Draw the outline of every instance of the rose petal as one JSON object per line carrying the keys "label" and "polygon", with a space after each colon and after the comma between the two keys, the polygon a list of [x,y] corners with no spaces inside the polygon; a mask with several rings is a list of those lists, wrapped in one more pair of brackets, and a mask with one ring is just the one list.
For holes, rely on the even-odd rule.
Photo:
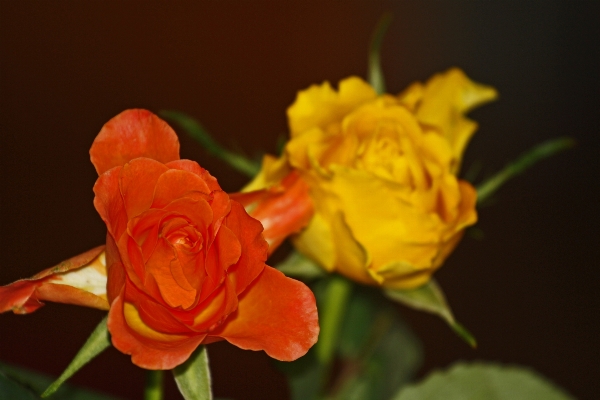
{"label": "rose petal", "polygon": [[163,163],[147,158],[138,158],[124,165],[120,173],[120,189],[123,199],[128,217],[130,219],[140,214],[149,209],[152,203],[152,199],[157,181],[162,174],[169,170]]}
{"label": "rose petal", "polygon": [[260,221],[264,228],[263,235],[269,244],[269,250],[270,254],[290,235],[299,231],[307,226],[314,213],[314,206],[309,194],[309,189],[307,184],[300,176],[298,172],[294,171],[284,178],[280,184],[269,189],[256,192],[230,194],[231,199],[241,203],[252,217]]}
{"label": "rose petal", "polygon": [[99,175],[116,166],[121,166],[135,158],[142,157],[151,158],[163,163],[179,159],[179,142],[176,134],[168,124],[154,114],[146,110],[132,109],[123,112],[113,118],[105,124],[94,141],[90,151],[91,160]]}
{"label": "rose petal", "polygon": [[42,300],[78,305],[107,310],[108,304],[106,297],[106,269],[104,261],[104,246],[99,246],[36,274],[33,278],[21,280],[0,288],[0,313],[11,310],[18,314],[26,314],[34,311],[43,305]]}
{"label": "rose petal", "polygon": [[193,173],[200,177],[208,186],[211,191],[221,190],[216,178],[213,177],[208,171],[203,168],[197,163],[193,161],[184,159],[185,160],[178,160],[172,161],[166,164],[170,168],[180,170],[188,171]]}
{"label": "rose petal", "polygon": [[[125,317],[125,304],[123,300],[123,292],[115,300],[109,312],[108,327],[113,345],[123,353],[132,355],[132,362],[139,367],[155,370],[164,370],[171,369],[185,362],[206,336],[198,333],[193,336],[163,334],[153,330],[142,321],[135,309],[131,311],[132,305],[128,306],[129,313],[128,319],[135,327],[130,327]],[[136,329],[150,336],[148,338],[133,330]]]}
{"label": "rose petal", "polygon": [[237,294],[240,294],[262,271],[265,267],[264,263],[267,258],[268,245],[262,235],[263,228],[260,222],[248,215],[242,205],[235,201],[231,201],[231,210],[229,214],[225,219],[223,224],[229,228],[238,239],[241,246],[241,254],[237,263],[229,268],[227,272],[229,276],[235,284]]}
{"label": "rose petal", "polygon": [[170,169],[160,177],[156,185],[152,206],[154,208],[162,208],[175,200],[185,197],[186,194],[192,192],[198,192],[206,194],[210,194],[211,191],[205,182],[196,174],[185,171]]}
{"label": "rose petal", "polygon": [[110,170],[98,177],[93,189],[95,194],[94,205],[97,211],[107,226],[108,230],[115,239],[117,243],[127,228],[127,216],[124,203],[121,194],[119,184],[119,178],[121,167],[117,167]]}
{"label": "rose petal", "polygon": [[270,267],[266,266],[261,274],[247,289],[239,299],[238,309],[228,319],[222,327],[209,335],[221,337],[240,348],[252,350],[264,350],[269,356],[282,361],[291,361],[303,356],[317,340],[319,332],[318,318],[315,297],[309,288],[301,282],[286,277],[280,272]]}

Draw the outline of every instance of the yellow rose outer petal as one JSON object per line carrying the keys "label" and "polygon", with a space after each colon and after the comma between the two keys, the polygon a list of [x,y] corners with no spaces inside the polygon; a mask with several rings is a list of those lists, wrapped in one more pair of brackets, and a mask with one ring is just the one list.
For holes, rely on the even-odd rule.
{"label": "yellow rose outer petal", "polygon": [[128,326],[141,336],[158,341],[167,342],[180,340],[188,338],[187,336],[170,334],[165,334],[154,330],[144,323],[144,322],[141,318],[137,309],[133,304],[126,302],[125,301],[123,310],[125,319]]}
{"label": "yellow rose outer petal", "polygon": [[266,188],[278,184],[291,170],[289,166],[287,157],[278,158],[270,155],[265,155],[263,158],[261,170],[250,183],[243,188],[241,192],[249,192]]}
{"label": "yellow rose outer petal", "polygon": [[411,265],[415,268],[428,268],[435,257],[440,240],[439,231],[444,228],[438,215],[434,213],[423,213],[398,195],[398,185],[377,179],[367,172],[337,166],[329,187],[332,192],[338,194],[345,219],[353,234],[362,245],[369,250],[372,258],[372,267],[376,272],[378,267],[394,262],[400,261]]}
{"label": "yellow rose outer petal", "polygon": [[458,161],[457,168],[465,148],[470,138],[477,128],[477,124],[464,116],[465,113],[478,106],[493,100],[498,96],[495,89],[489,86],[479,84],[472,81],[459,68],[452,68],[444,73],[435,75],[427,81],[423,92],[422,99],[417,108],[416,115],[418,120],[424,124],[434,126],[440,129],[451,145],[454,155]]}
{"label": "yellow rose outer petal", "polygon": [[328,81],[320,85],[313,85],[306,90],[299,92],[294,103],[287,110],[289,125],[292,138],[311,128],[319,127],[325,131],[330,124],[338,122],[348,113],[359,105],[376,98],[376,93],[372,87],[358,77],[350,77],[340,82],[338,93],[333,89]]}
{"label": "yellow rose outer petal", "polygon": [[307,227],[292,239],[293,244],[301,253],[314,260],[321,266],[329,272],[334,270],[335,259],[336,255],[334,245],[331,229],[329,225],[319,213],[316,213]]}

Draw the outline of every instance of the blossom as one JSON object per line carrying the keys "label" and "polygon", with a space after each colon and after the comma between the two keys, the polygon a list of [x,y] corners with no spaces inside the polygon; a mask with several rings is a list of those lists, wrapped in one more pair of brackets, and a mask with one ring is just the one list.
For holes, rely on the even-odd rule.
{"label": "blossom", "polygon": [[[132,355],[133,363],[146,369],[170,369],[184,362],[198,345],[224,340],[244,349],[262,350],[276,359],[290,361],[302,356],[316,342],[319,330],[315,300],[311,291],[302,283],[287,277],[265,264],[268,248],[261,223],[248,215],[241,204],[222,191],[215,178],[193,161],[179,159],[179,143],[173,130],[155,115],[145,110],[127,110],[106,123],[93,143],[89,154],[99,176],[94,188],[94,205],[107,226],[104,274],[106,278],[105,298],[110,305],[108,323],[113,345],[122,352]],[[6,287],[6,296],[12,298],[15,283]]]}
{"label": "blossom", "polygon": [[465,146],[477,127],[476,123],[466,118],[464,114],[475,107],[496,97],[495,89],[472,82],[457,68],[430,78],[426,84],[416,83],[398,95],[377,95],[372,87],[358,77],[351,77],[341,81],[337,92],[327,83],[313,86],[299,93],[295,101],[287,110],[291,137],[281,158],[264,157],[262,171],[245,190],[251,191],[275,185],[293,171],[308,185],[315,212],[308,226],[293,238],[295,246],[330,272],[336,271],[361,283],[396,288],[412,288],[425,284],[458,243],[466,227],[476,222],[476,192],[470,184],[457,178]]}

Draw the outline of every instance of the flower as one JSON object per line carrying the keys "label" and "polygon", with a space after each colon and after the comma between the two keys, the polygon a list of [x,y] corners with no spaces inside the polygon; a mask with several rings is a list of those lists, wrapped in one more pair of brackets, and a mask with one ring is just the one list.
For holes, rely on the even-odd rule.
{"label": "flower", "polygon": [[0,313],[11,311],[17,314],[26,314],[34,311],[43,306],[42,300],[91,307],[106,310],[110,309],[106,294],[106,284],[107,280],[105,262],[104,246],[99,246],[45,270],[28,279],[23,279],[6,286],[0,287]]}
{"label": "flower", "polygon": [[[132,356],[133,363],[146,369],[170,369],[184,362],[198,345],[224,340],[244,349],[263,350],[273,358],[288,361],[301,357],[317,340],[319,329],[315,299],[309,288],[265,264],[268,248],[261,223],[248,215],[241,204],[222,191],[215,178],[193,161],[179,159],[179,143],[173,130],[154,114],[144,110],[127,110],[106,123],[93,143],[89,154],[99,176],[94,188],[94,205],[107,226],[105,258],[105,305],[110,304],[108,323],[113,345],[121,351]],[[40,297],[22,300],[29,294],[19,292],[18,281],[0,290],[0,306],[5,295],[8,309],[19,310],[18,304],[28,304]],[[37,291],[48,285],[35,280]],[[82,264],[70,274],[89,267]]]}
{"label": "flower", "polygon": [[281,158],[265,157],[261,172],[245,190],[251,191],[277,184],[293,170],[308,184],[316,212],[308,226],[294,238],[295,247],[331,272],[336,271],[358,282],[394,288],[413,288],[426,283],[458,243],[466,227],[476,222],[476,192],[470,184],[457,178],[464,149],[478,125],[464,116],[469,110],[496,97],[495,89],[472,82],[458,68],[433,76],[425,85],[416,82],[398,96],[379,95],[361,78],[351,77],[341,81],[337,93],[327,82],[300,92],[288,111],[291,138]]}

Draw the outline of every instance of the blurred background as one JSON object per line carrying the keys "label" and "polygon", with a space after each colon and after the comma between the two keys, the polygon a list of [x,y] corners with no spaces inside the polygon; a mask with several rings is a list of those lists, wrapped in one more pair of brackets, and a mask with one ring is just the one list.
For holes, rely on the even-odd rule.
{"label": "blurred background", "polygon": [[[382,61],[389,92],[398,93],[410,83],[457,65],[473,79],[497,87],[501,99],[470,114],[481,126],[467,150],[464,170],[480,161],[483,167],[480,178],[491,174],[540,141],[565,135],[576,138],[578,147],[539,164],[501,189],[494,204],[479,211],[482,241],[466,237],[437,275],[459,320],[479,339],[479,349],[469,349],[439,318],[399,308],[424,344],[425,357],[421,375],[435,368],[444,368],[459,359],[492,361],[533,367],[581,399],[598,398],[600,369],[599,322],[600,243],[599,222],[600,90],[599,39],[600,3],[560,1],[422,1],[418,2],[348,1],[276,2],[259,1],[147,2],[0,1],[0,255],[0,285],[27,277],[104,242],[105,228],[92,205],[95,172],[87,155],[90,145],[104,123],[124,109],[141,107],[157,112],[164,109],[181,110],[200,120],[220,143],[253,156],[276,150],[277,138],[287,132],[285,110],[300,89],[327,80],[334,84],[348,75],[365,76],[370,35],[380,16],[389,10],[395,17],[383,44]],[[0,315],[0,360],[58,376],[102,317],[101,311],[51,304],[28,316]],[[224,343],[209,345],[215,395],[235,399],[287,399],[286,382],[262,352],[243,351]],[[130,363],[130,358],[111,348],[75,375],[70,382],[129,399],[142,398],[144,372]],[[218,178],[225,191],[237,191],[247,180],[223,163],[211,157],[179,129],[182,157],[196,160]],[[167,399],[180,398],[169,377]]]}

